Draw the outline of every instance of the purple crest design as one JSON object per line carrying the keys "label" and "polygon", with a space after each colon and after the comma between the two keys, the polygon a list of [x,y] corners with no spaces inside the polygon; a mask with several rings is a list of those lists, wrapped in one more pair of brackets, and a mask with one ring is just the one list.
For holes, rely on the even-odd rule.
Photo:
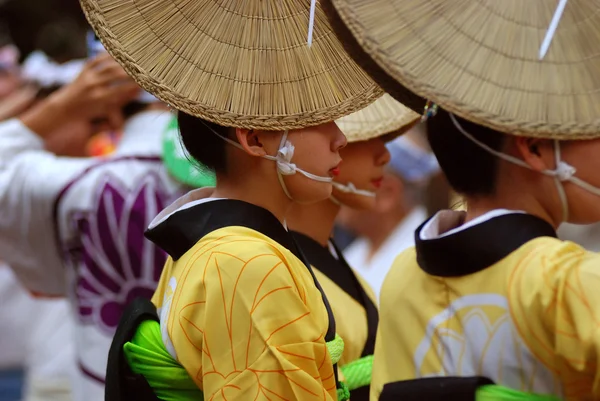
{"label": "purple crest design", "polygon": [[125,306],[136,297],[151,298],[157,285],[167,255],[144,237],[144,232],[154,217],[165,207],[172,197],[163,186],[159,177],[153,174],[148,174],[133,188],[127,188],[118,178],[106,176],[96,195],[94,206],[89,212],[74,215],[74,222],[80,234],[79,252],[80,267],[77,273],[75,293],[82,322],[92,324],[108,334],[113,335]]}

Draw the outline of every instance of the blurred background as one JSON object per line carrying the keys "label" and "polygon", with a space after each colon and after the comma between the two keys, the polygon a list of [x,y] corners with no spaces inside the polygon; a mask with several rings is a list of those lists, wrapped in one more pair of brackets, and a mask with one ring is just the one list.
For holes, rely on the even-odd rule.
{"label": "blurred background", "polygon": [[37,49],[41,50],[56,61],[61,62],[84,57],[86,53],[85,33],[87,29],[87,23],[81,11],[78,0],[0,0],[0,46],[13,42],[21,52],[21,59],[25,58],[28,54]]}

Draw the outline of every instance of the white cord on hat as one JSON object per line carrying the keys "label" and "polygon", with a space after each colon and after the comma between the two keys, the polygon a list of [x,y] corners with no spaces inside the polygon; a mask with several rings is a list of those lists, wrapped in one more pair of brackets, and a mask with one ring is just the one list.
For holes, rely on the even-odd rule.
{"label": "white cord on hat", "polygon": [[554,36],[559,23],[568,0],[559,0],[559,2],[545,36],[540,48],[539,55],[539,60],[542,60],[545,56],[548,50]]}
{"label": "white cord on hat", "polygon": [[[554,170],[543,170],[541,173],[554,178],[559,194],[563,210],[563,221],[567,221],[569,209],[566,194],[563,187],[562,182],[568,181],[596,195],[600,196],[600,188],[594,186],[574,176],[576,172],[576,168],[567,163],[561,159],[561,154],[560,141],[554,139],[554,151],[556,167]],[[534,169],[522,160],[507,154],[495,150],[475,138],[464,129],[453,114],[449,113],[451,119],[455,127],[466,137],[481,148],[498,157],[514,164],[533,170]]]}
{"label": "white cord on hat", "polygon": [[[275,161],[277,166],[278,179],[283,190],[287,197],[291,200],[293,199],[287,188],[283,179],[283,176],[288,175],[293,175],[297,172],[312,180],[327,183],[332,183],[333,178],[314,175],[301,169],[291,162],[295,149],[292,143],[287,139],[288,131],[286,130],[283,134],[276,156],[266,155],[260,157],[266,158],[264,159]],[[228,143],[244,151],[244,149],[240,144],[228,138],[221,135],[209,126],[204,124],[211,132]]]}
{"label": "white cord on hat", "polygon": [[316,8],[316,0],[311,0],[311,4],[310,8],[309,19],[308,38],[307,42],[309,47],[311,47],[312,43],[313,36],[314,24]]}

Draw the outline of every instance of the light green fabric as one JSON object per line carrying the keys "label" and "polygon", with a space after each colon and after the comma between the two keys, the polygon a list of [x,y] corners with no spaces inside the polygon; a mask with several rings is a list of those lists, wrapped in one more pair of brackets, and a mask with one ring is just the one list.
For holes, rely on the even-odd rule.
{"label": "light green fabric", "polygon": [[330,341],[326,343],[327,349],[333,364],[337,364],[341,358],[343,353],[345,344],[342,338],[336,333],[334,340]]}
{"label": "light green fabric", "polygon": [[124,345],[124,352],[130,367],[134,373],[143,375],[159,399],[166,401],[203,401],[203,394],[186,371],[167,351],[162,341],[159,322],[152,320],[142,322],[132,340]]}
{"label": "light green fabric", "polygon": [[369,355],[340,367],[345,379],[345,383],[350,391],[369,385],[371,382],[372,377],[373,355]]}
{"label": "light green fabric", "polygon": [[477,389],[476,394],[476,401],[561,401],[561,399],[555,396],[549,395],[544,395],[522,392],[498,385],[484,385]]}
{"label": "light green fabric", "polygon": [[194,188],[198,188],[216,185],[216,177],[214,173],[207,168],[203,168],[201,164],[191,157],[184,149],[180,140],[177,120],[174,116],[169,123],[163,136],[163,147],[162,158],[167,170],[171,176],[180,182]]}
{"label": "light green fabric", "polygon": [[[131,341],[124,344],[124,352],[129,365],[134,373],[143,375],[159,399],[165,401],[203,401],[203,393],[196,385],[187,372],[167,351],[162,341],[159,323],[153,320],[148,320],[141,323]],[[338,362],[343,352],[344,342],[340,336],[336,335],[335,339],[327,343],[327,347],[334,364]],[[340,388],[337,389],[338,401],[345,401],[349,399],[349,391],[345,383],[340,383]]]}

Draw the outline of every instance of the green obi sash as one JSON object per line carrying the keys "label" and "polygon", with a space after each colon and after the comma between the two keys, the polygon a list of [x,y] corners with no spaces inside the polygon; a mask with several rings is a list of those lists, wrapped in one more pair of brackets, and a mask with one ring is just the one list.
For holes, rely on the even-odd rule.
{"label": "green obi sash", "polygon": [[[146,320],[140,324],[132,340],[124,345],[124,353],[131,370],[137,374],[142,374],[158,398],[163,401],[204,401],[203,393],[191,378],[185,368],[169,354],[163,343],[159,323],[153,320]],[[335,339],[327,343],[327,348],[334,364],[338,362],[342,354],[344,347],[343,340],[337,334]],[[337,390],[339,401],[349,400],[349,390],[341,383],[342,387]]]}
{"label": "green obi sash", "polygon": [[369,385],[371,382],[372,377],[373,355],[369,355],[351,362],[345,365],[340,368],[344,376],[346,385],[350,391]]}
{"label": "green obi sash", "polygon": [[124,352],[130,367],[134,373],[143,375],[159,399],[165,401],[203,401],[203,394],[184,368],[167,351],[162,341],[159,323],[153,320],[146,320],[140,324],[132,340],[124,345]]}
{"label": "green obi sash", "polygon": [[549,395],[544,395],[522,392],[498,385],[484,385],[477,389],[476,394],[476,401],[561,401],[561,399],[555,396]]}

